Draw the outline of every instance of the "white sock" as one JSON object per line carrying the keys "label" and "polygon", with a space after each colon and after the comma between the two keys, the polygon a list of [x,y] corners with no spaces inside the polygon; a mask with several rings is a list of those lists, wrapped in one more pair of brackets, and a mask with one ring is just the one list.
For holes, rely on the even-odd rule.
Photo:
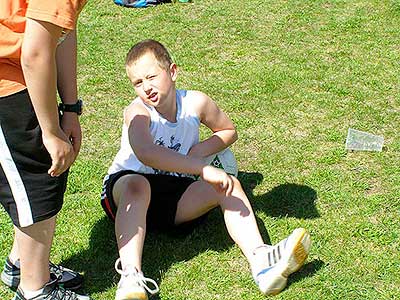
{"label": "white sock", "polygon": [[43,292],[44,288],[34,291],[26,290],[22,290],[23,294],[26,299],[31,299],[39,295]]}

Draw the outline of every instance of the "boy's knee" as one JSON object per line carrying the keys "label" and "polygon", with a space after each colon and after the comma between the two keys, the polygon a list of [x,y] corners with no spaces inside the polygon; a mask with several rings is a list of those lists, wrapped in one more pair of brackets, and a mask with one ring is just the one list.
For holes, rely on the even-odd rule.
{"label": "boy's knee", "polygon": [[127,197],[131,198],[133,200],[137,200],[141,199],[146,200],[149,202],[150,190],[150,184],[146,178],[140,175],[136,175],[132,176],[129,176],[124,183],[123,192],[126,198]]}
{"label": "boy's knee", "polygon": [[236,189],[242,189],[241,183],[240,182],[235,176],[231,176],[233,181],[234,187]]}
{"label": "boy's knee", "polygon": [[231,177],[235,185],[240,185],[240,181],[234,176],[231,175]]}

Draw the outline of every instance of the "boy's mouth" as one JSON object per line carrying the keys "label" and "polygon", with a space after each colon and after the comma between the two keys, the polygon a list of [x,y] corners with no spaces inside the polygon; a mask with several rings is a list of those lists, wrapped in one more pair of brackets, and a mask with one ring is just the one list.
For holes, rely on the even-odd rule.
{"label": "boy's mouth", "polygon": [[149,100],[153,102],[157,101],[158,97],[158,95],[155,91],[154,93],[151,93],[148,97]]}

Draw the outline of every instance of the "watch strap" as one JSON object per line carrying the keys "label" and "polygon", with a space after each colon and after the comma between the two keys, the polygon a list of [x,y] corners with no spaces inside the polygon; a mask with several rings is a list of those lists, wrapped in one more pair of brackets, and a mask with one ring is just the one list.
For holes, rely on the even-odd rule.
{"label": "watch strap", "polygon": [[76,115],[81,115],[82,113],[82,109],[83,101],[80,99],[79,98],[75,104],[68,104],[60,103],[58,107],[61,112],[73,112],[78,114]]}

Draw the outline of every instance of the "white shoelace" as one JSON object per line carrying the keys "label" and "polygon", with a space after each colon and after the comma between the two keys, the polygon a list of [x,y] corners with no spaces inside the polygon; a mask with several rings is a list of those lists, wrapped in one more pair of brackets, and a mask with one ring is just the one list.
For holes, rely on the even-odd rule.
{"label": "white shoelace", "polygon": [[[155,294],[159,292],[159,287],[155,281],[153,279],[145,277],[142,272],[140,272],[135,268],[131,268],[128,270],[122,270],[121,258],[118,258],[115,263],[115,269],[121,276],[128,277],[132,277],[132,281],[133,279],[138,285],[142,287],[148,292],[151,294]],[[148,287],[149,282],[154,287],[152,288]]]}

